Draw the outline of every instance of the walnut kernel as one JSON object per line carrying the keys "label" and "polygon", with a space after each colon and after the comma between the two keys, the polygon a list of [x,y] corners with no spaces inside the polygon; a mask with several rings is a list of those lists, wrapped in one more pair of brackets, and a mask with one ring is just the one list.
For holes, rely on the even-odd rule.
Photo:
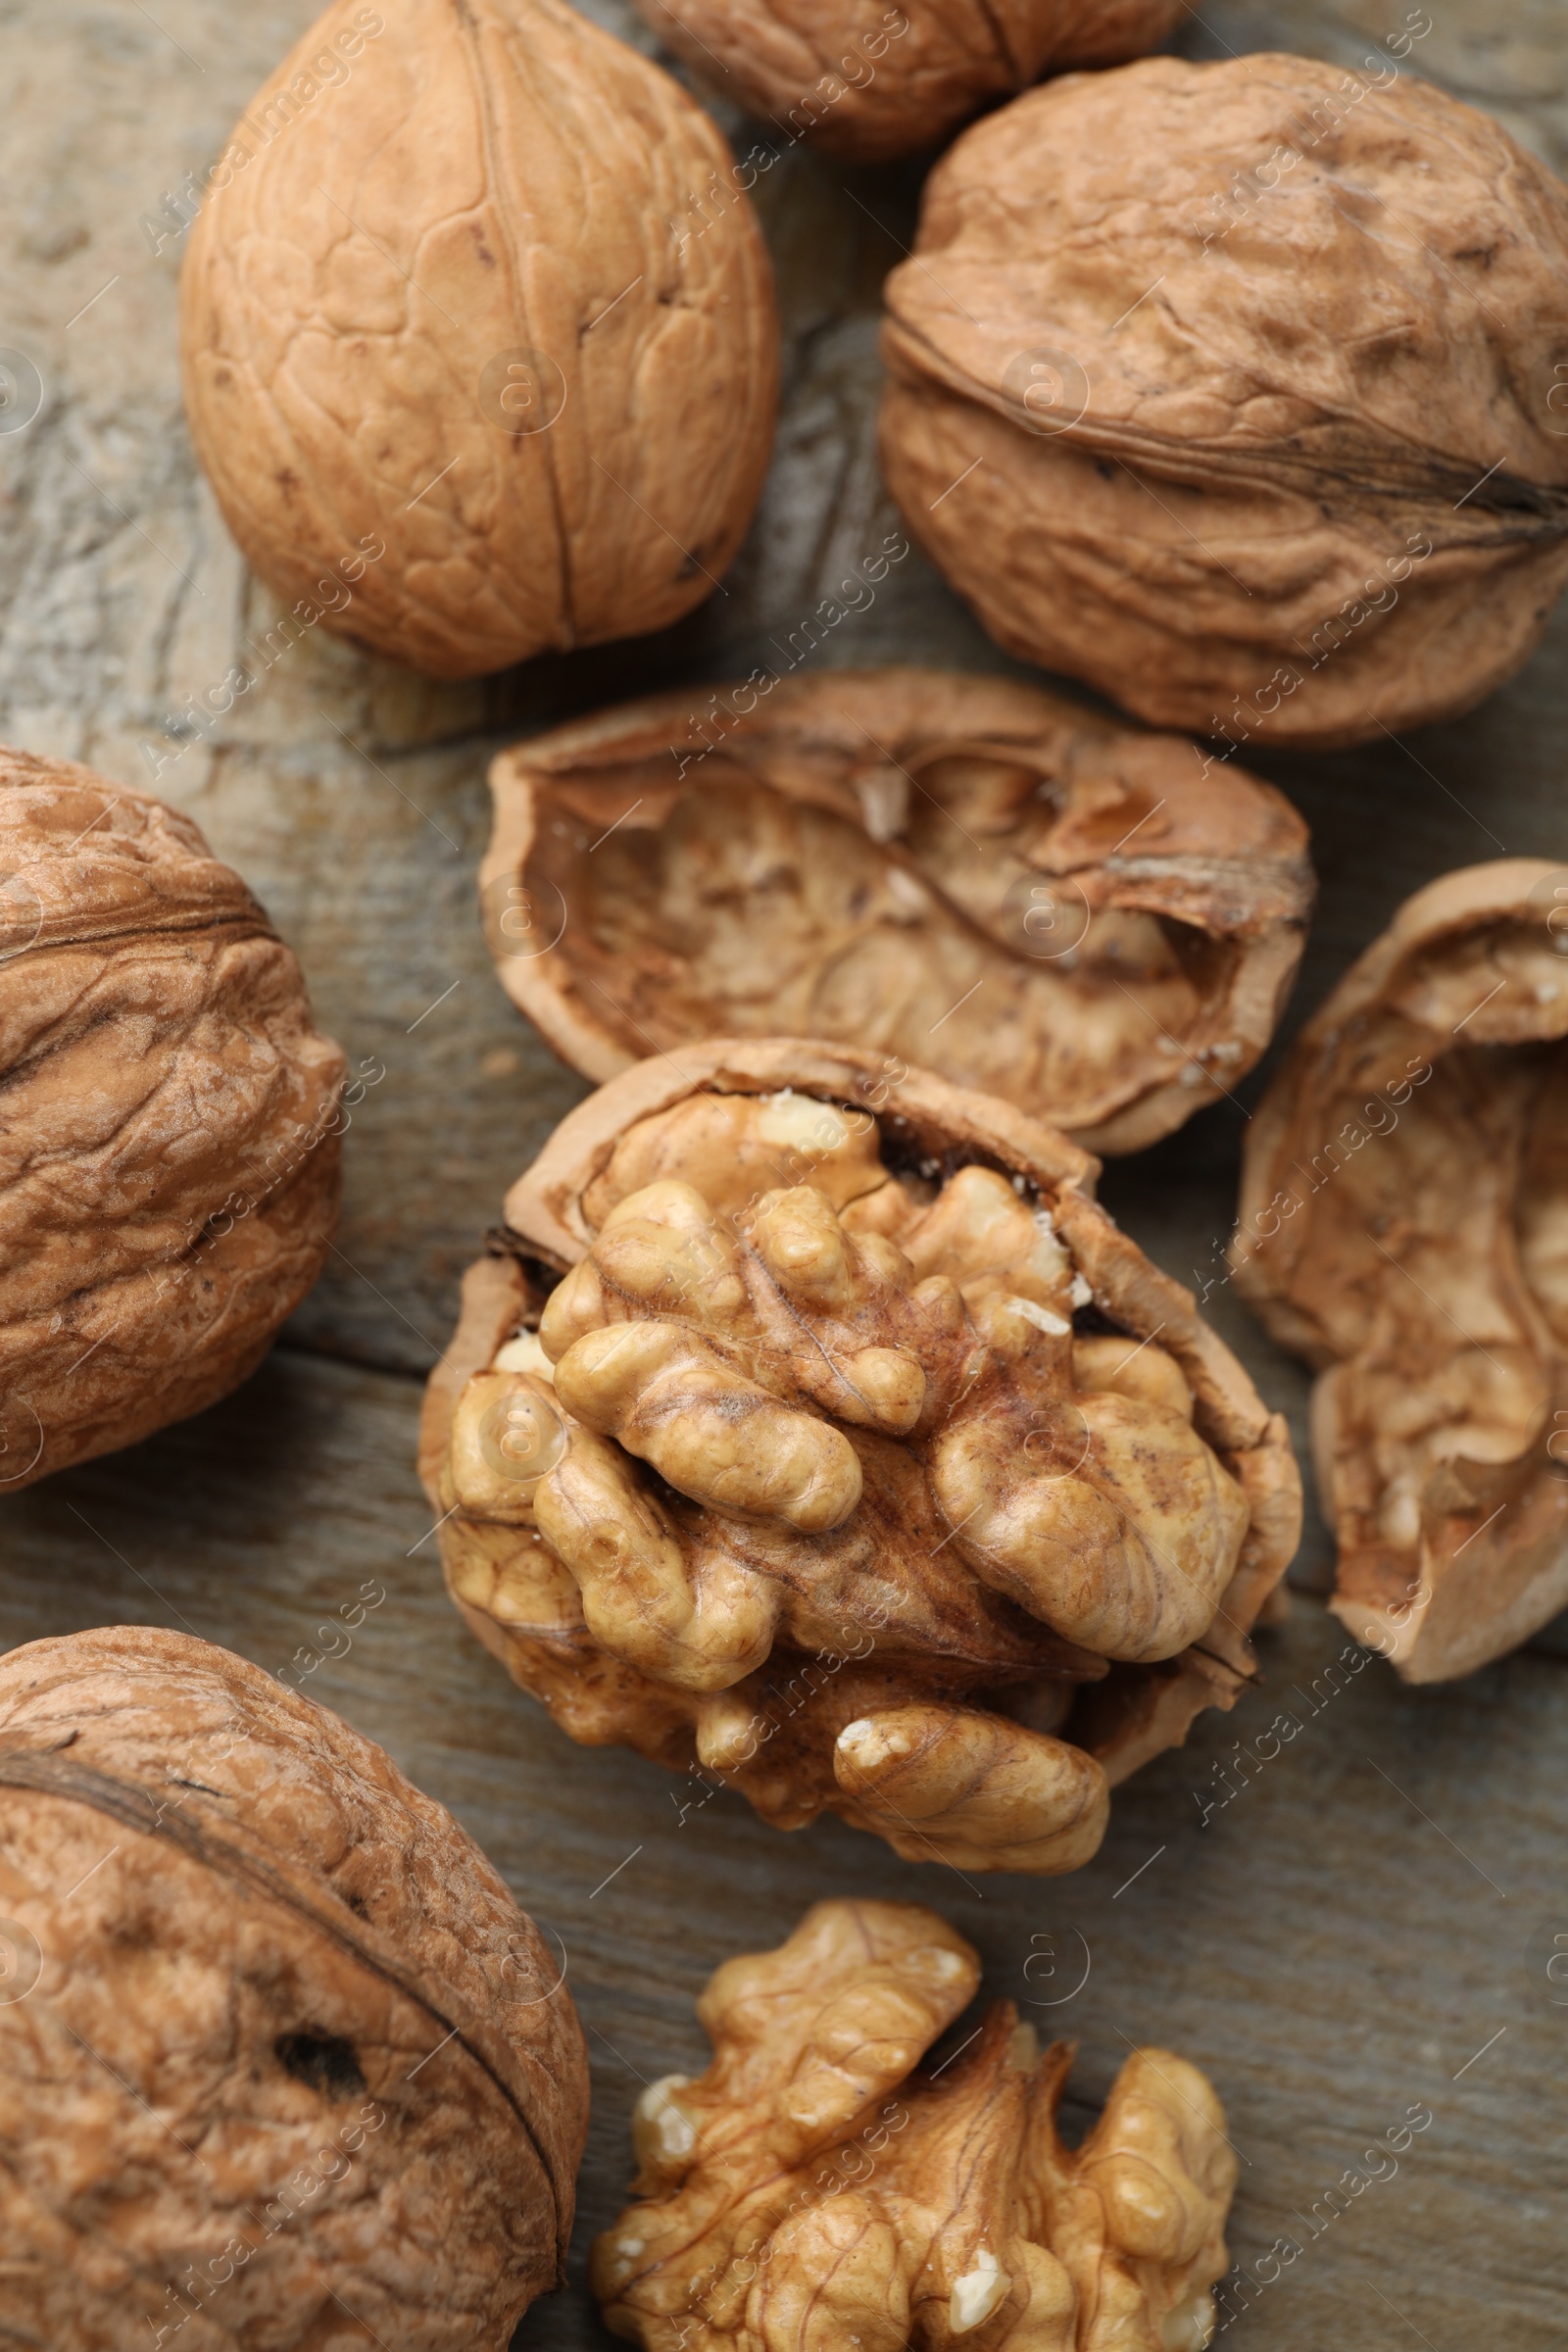
{"label": "walnut kernel", "polygon": [[1183,1736],[1200,1706],[1231,1703],[1254,1669],[1246,1635],[1296,1547],[1300,1489],[1286,1435],[1182,1290],[1154,1269],[1092,1200],[1097,1162],[1003,1102],[908,1070],[891,1088],[876,1057],[813,1041],[727,1039],[636,1065],[574,1111],[507,1198],[507,1230],[466,1282],[464,1318],[428,1392],[420,1464],[438,1513],[448,1584],[470,1626],[576,1740],[624,1742],[694,1777],[695,1792],[732,1786],[781,1827],[833,1810],[912,1859],[1047,1873],[1077,1868],[1103,1835],[1109,1784]]}
{"label": "walnut kernel", "polygon": [[1075,2045],[1057,2041],[1044,2051],[1010,2000],[994,2003],[973,2038],[929,2076],[918,2061],[975,1994],[981,1970],[974,1950],[935,1914],[911,1904],[842,1900],[817,1903],[779,1950],[731,1960],[715,1973],[698,2006],[715,2057],[701,2079],[667,2076],[645,2090],[634,2113],[638,2198],[595,2243],[589,2278],[612,2333],[657,2352],[700,2342],[704,2352],[835,2352],[847,2344],[877,2352],[917,2344],[936,2352],[968,2338],[985,2352],[1109,2352],[1112,2345],[1201,2352],[1214,2331],[1213,2284],[1228,2268],[1223,2230],[1237,2172],[1218,2099],[1200,2070],[1166,2050],[1140,2049],[1122,2065],[1097,2125],[1073,2150],[1054,2127]]}

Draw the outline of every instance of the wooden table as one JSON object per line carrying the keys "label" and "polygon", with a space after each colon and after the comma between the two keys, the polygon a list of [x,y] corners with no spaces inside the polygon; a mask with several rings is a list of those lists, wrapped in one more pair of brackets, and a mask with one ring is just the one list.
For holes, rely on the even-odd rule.
{"label": "wooden table", "polygon": [[[1328,1545],[1314,1523],[1298,1563],[1292,1624],[1263,1640],[1266,1687],[1124,1789],[1102,1855],[1069,1881],[983,1880],[908,1866],[832,1821],[785,1839],[725,1792],[681,1818],[688,1790],[627,1753],[572,1749],[464,1633],[446,1601],[412,1460],[420,1378],[450,1330],[457,1281],[513,1176],[579,1094],[492,980],[475,918],[471,877],[488,819],[483,768],[495,743],[608,699],[748,669],[892,523],[873,460],[877,288],[911,230],[919,170],[842,171],[797,151],[764,180],[786,329],[786,412],[761,514],[724,592],[665,638],[539,662],[480,685],[434,686],[314,636],[298,645],[211,740],[178,730],[181,699],[219,677],[273,610],[240,564],[194,469],[177,401],[173,329],[178,234],[156,251],[142,220],[214,153],[249,94],[312,16],[309,0],[11,0],[0,32],[9,86],[1,342],[32,357],[45,388],[36,421],[0,439],[0,734],[30,749],[70,754],[176,801],[256,886],[307,965],[322,1024],[386,1073],[354,1116],[343,1230],[327,1274],[259,1376],[210,1415],[0,1503],[0,1636],[8,1644],[115,1620],[182,1626],[274,1667],[368,1577],[387,1590],[346,1655],[306,1686],[373,1736],[472,1829],[529,1909],[563,1941],[595,2060],[594,2112],[570,2287],[523,2321],[522,2347],[607,2343],[581,2283],[587,2238],[616,2212],[628,2172],[627,2111],[642,2079],[704,2063],[692,1999],[718,1960],[780,1938],[811,1898],[856,1890],[939,1904],[984,1952],[987,1986],[1082,2044],[1069,2122],[1082,2124],[1134,2042],[1170,2043],[1211,2073],[1243,2161],[1231,2244],[1248,2273],[1282,2235],[1302,2248],[1273,2285],[1232,2288],[1233,2341],[1283,2352],[1541,2352],[1563,2341],[1568,2279],[1567,2009],[1550,2002],[1542,1938],[1568,1928],[1562,1791],[1568,1784],[1568,1639],[1560,1630],[1458,1687],[1410,1692],[1349,1644],[1320,1607]],[[1468,720],[1348,755],[1259,761],[1312,823],[1323,902],[1291,1017],[1298,1021],[1409,889],[1448,867],[1507,852],[1568,855],[1561,776],[1568,613],[1522,676]],[[1409,64],[1489,106],[1561,168],[1568,131],[1568,15],[1555,0],[1441,0]],[[1242,1106],[1219,1105],[1158,1150],[1106,1171],[1106,1202],[1173,1272],[1212,1266],[1232,1217]],[[1008,667],[932,572],[911,557],[816,658]],[[1406,12],[1382,0],[1220,0],[1184,37],[1191,54],[1285,46],[1354,61]],[[1209,1311],[1300,1433],[1306,1382],[1221,1287]],[[1286,1710],[1301,1732],[1203,1826],[1222,1761]],[[1433,2116],[1391,2178],[1328,2198],[1370,2142],[1415,2107]],[[648,49],[617,0],[590,12]]]}

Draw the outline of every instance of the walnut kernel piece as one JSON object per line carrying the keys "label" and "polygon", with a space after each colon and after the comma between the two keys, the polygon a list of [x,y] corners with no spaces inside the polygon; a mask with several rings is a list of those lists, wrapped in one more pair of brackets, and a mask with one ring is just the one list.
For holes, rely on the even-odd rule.
{"label": "walnut kernel piece", "polygon": [[71,1463],[128,1445],[216,1401],[247,1378],[318,1274],[336,1222],[340,1185],[339,1103],[345,1057],[313,1027],[300,968],[238,875],[218,860],[187,816],[75,763],[0,748],[0,1492],[19,1488]]}
{"label": "walnut kernel piece", "polygon": [[1228,2266],[1223,2230],[1237,2173],[1217,2096],[1199,2070],[1165,2050],[1141,2049],[1121,2067],[1099,2123],[1075,2150],[1060,2142],[1054,2119],[1075,2050],[1061,2041],[1043,2051],[1010,2001],[994,2003],[973,2040],[929,2077],[917,2062],[976,1993],[981,1971],[975,1951],[934,1913],[908,1903],[819,1902],[779,1949],[722,1965],[698,2004],[715,2058],[698,2081],[672,2074],[649,2086],[633,2111],[639,2197],[594,2244],[589,2280],[613,2334],[658,2352],[700,2338],[707,2352],[834,2352],[854,2343],[875,2352],[973,2338],[988,2352],[1104,2352],[1113,2344],[1201,2352],[1215,2325],[1210,2289]]}
{"label": "walnut kernel piece", "polygon": [[[297,625],[319,626],[440,678],[475,677],[538,653],[662,629],[703,600],[739,549],[768,463],[777,394],[778,331],[770,267],[751,201],[732,184],[721,205],[701,211],[702,190],[734,174],[728,146],[671,76],[558,0],[383,0],[377,12],[335,0],[258,94],[235,139],[253,151],[256,121],[286,123],[202,209],[190,231],[180,288],[185,409],[199,459],[240,549]],[[316,80],[324,64],[353,60],[329,91]]]}
{"label": "walnut kernel piece", "polygon": [[1568,868],[1516,858],[1459,870],[1417,892],[1337,986],[1302,1032],[1248,1130],[1235,1266],[1239,1285],[1275,1338],[1319,1368],[1312,1416],[1318,1486],[1340,1544],[1335,1613],[1413,1683],[1449,1679],[1509,1651],[1568,1602]]}
{"label": "walnut kernel piece", "polygon": [[318,2352],[327,2342],[416,2343],[431,2352],[502,2352],[531,2298],[560,2282],[587,2120],[587,2058],[561,1959],[450,1814],[410,1786],[383,1751],[327,1711],[230,1653],[175,1632],[121,1627],[23,1644],[0,1659],[0,1866],[8,1943],[20,1961],[0,2005],[0,2159],[7,2182],[4,2315],[19,2343],[103,2352],[195,2317],[194,2340],[254,2352]]}
{"label": "walnut kernel piece", "polygon": [[1047,74],[1115,64],[1159,46],[1180,20],[1179,0],[1033,0],[994,16],[976,4],[933,6],[931,0],[910,0],[856,24],[842,10],[790,0],[638,0],[640,11],[665,43],[705,80],[790,138],[806,138],[829,154],[861,163],[890,160],[939,144],[971,115]]}
{"label": "walnut kernel piece", "polygon": [[504,986],[565,1060],[601,1081],[657,1048],[674,1053],[707,1034],[820,1035],[914,1061],[1046,1114],[1097,1152],[1142,1149],[1231,1089],[1265,1050],[1295,975],[1314,890],[1303,824],[1280,794],[1237,767],[1202,769],[1193,744],[1116,726],[1061,698],[1004,679],[894,667],[660,697],[528,739],[492,763],[495,826],[479,879],[488,938]]}
{"label": "walnut kernel piece", "polygon": [[887,280],[883,469],[912,533],[1007,651],[1092,684],[1146,719],[1242,743],[1340,746],[1464,711],[1517,670],[1533,649],[1568,570],[1568,444],[1551,405],[1568,364],[1568,191],[1494,120],[1390,64],[1386,87],[1331,65],[1282,54],[1196,64],[1162,56],[1035,90],[964,133],[927,180],[915,252]]}
{"label": "walnut kernel piece", "polygon": [[[780,1827],[833,1811],[915,1860],[1047,1873],[1079,1867],[1103,1836],[1110,1783],[1182,1737],[1199,1707],[1231,1702],[1254,1670],[1246,1635],[1296,1547],[1300,1491],[1287,1439],[1182,1290],[1157,1272],[1091,1200],[1097,1162],[1004,1103],[906,1068],[892,1088],[876,1058],[813,1041],[712,1041],[627,1070],[572,1114],[509,1197],[502,1252],[469,1271],[463,1322],[427,1393],[420,1466],[438,1514],[448,1585],[471,1627],[576,1740],[623,1741],[693,1777],[701,1792],[731,1786]],[[537,1290],[522,1257],[562,1279]]]}

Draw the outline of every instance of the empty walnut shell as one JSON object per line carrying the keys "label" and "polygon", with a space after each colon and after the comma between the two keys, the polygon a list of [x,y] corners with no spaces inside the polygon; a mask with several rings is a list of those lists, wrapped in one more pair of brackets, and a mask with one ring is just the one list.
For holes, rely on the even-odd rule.
{"label": "empty walnut shell", "polygon": [[1062,2352],[1110,2346],[1200,2352],[1214,2331],[1213,2284],[1229,2267],[1223,2230],[1238,2171],[1218,2098],[1199,2069],[1164,2049],[1139,2049],[1121,2065],[1098,2123],[1070,2149],[1054,2126],[1076,2046],[1059,2040],[1043,2052],[1011,2001],[996,2001],[975,2034],[931,2074],[918,2061],[977,1991],[981,1965],[972,1947],[937,1915],[912,1904],[839,1900],[817,1903],[780,1949],[726,1962],[698,2003],[715,2057],[697,2082],[676,2073],[650,2083],[634,2108],[638,2198],[595,2243],[589,2278],[612,2333],[656,2352],[668,2352],[694,2327],[706,2352],[836,2352],[836,2347],[941,2347],[972,2334],[987,2352]]}
{"label": "empty walnut shell", "polygon": [[1155,1270],[1091,1199],[1098,1162],[1004,1102],[844,1047],[787,1039],[707,1041],[628,1069],[571,1113],[506,1200],[506,1228],[466,1281],[463,1321],[428,1389],[420,1453],[451,1590],[469,1625],[574,1739],[637,1750],[745,1794],[767,1820],[792,1828],[832,1810],[911,1859],[1042,1873],[1077,1868],[1103,1836],[1107,1785],[1182,1738],[1201,1706],[1231,1704],[1254,1669],[1246,1635],[1296,1547],[1300,1487],[1285,1432],[1180,1287]]}
{"label": "empty walnut shell", "polygon": [[1116,64],[1156,47],[1174,29],[1182,14],[1180,0],[1029,0],[996,11],[968,1],[901,0],[899,5],[853,11],[824,0],[684,0],[674,9],[658,0],[637,0],[641,12],[670,48],[710,83],[792,139],[805,138],[831,155],[860,162],[888,161],[937,144],[984,106],[1019,91],[1048,73]]}
{"label": "empty walnut shell", "polygon": [[915,254],[889,277],[882,461],[910,529],[1003,646],[1095,685],[1147,719],[1242,741],[1337,746],[1465,710],[1515,671],[1536,644],[1568,564],[1568,192],[1493,120],[1408,74],[1385,86],[1290,55],[1200,64],[1158,58],[1034,91],[965,133],[928,180]]}
{"label": "empty walnut shell", "polygon": [[237,874],[215,858],[194,823],[150,796],[115,785],[84,766],[0,748],[0,1490],[19,1487],[72,1462],[129,1444],[217,1400],[248,1376],[318,1275],[336,1222],[339,1187],[338,1101],[344,1066],[340,1049],[313,1029],[300,967]]}
{"label": "empty walnut shell", "polygon": [[718,1033],[832,1037],[913,1061],[1040,1113],[1094,1151],[1128,1152],[1159,1139],[1234,1084],[1265,1049],[1298,965],[1313,891],[1304,826],[1282,795],[1239,770],[1202,770],[1192,743],[1120,728],[1062,699],[1001,678],[894,667],[671,695],[594,716],[513,747],[492,764],[495,827],[479,880],[488,939],[508,992],[572,1067],[604,1080],[649,1053]]}
{"label": "empty walnut shell", "polygon": [[502,2352],[531,2297],[560,2280],[588,2109],[584,2045],[558,1957],[467,1836],[371,1742],[242,1659],[181,1634],[128,1626],[26,1643],[0,1660],[0,2175],[5,2180],[5,2317],[16,2341],[71,2352],[111,2352],[183,2331],[195,2351],[302,2352],[363,2340],[446,2352]]}
{"label": "empty walnut shell", "polygon": [[1338,985],[1298,1039],[1249,1129],[1234,1264],[1239,1284],[1276,1339],[1319,1367],[1312,1420],[1320,1495],[1340,1544],[1335,1613],[1413,1683],[1462,1674],[1513,1648],[1568,1602],[1568,869],[1532,860],[1499,860],[1450,874],[1414,895]]}
{"label": "empty walnut shell", "polygon": [[541,652],[661,629],[701,602],[738,550],[767,466],[777,388],[777,327],[770,269],[750,202],[733,188],[719,218],[693,217],[691,192],[733,169],[724,139],[670,76],[557,0],[382,0],[374,12],[338,0],[283,62],[235,129],[220,183],[192,226],[181,285],[185,404],[199,459],[244,556],[296,615],[443,678],[474,676]]}

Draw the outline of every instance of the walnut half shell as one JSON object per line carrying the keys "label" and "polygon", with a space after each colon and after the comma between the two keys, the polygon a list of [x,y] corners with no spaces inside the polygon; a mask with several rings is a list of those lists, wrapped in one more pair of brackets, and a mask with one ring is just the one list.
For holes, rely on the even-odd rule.
{"label": "walnut half shell", "polygon": [[1314,890],[1303,824],[1280,793],[1240,770],[1202,769],[1193,744],[1114,725],[1067,700],[998,677],[893,667],[726,686],[626,706],[515,745],[492,763],[495,826],[479,879],[488,939],[507,991],[572,1067],[604,1080],[648,1054],[715,1034],[817,1035],[906,1058],[1036,1111],[1097,1152],[1140,1150],[1234,1086],[1265,1049],[1296,971]]}
{"label": "walnut half shell", "polygon": [[814,1040],[722,1040],[637,1064],[573,1111],[509,1197],[497,1252],[469,1272],[460,1328],[427,1392],[420,1465],[438,1512],[448,1584],[470,1626],[575,1739],[623,1742],[697,1779],[693,1794],[726,1784],[782,1827],[833,1810],[914,1858],[1044,1873],[1077,1868],[1103,1836],[1107,1785],[1183,1737],[1200,1707],[1230,1704],[1254,1670],[1246,1636],[1298,1541],[1300,1486],[1285,1433],[1182,1289],[1155,1270],[1091,1199],[1097,1162],[1002,1102]]}
{"label": "walnut half shell", "polygon": [[974,1949],[936,1914],[911,1904],[839,1900],[816,1904],[779,1950],[730,1960],[714,1974],[698,2007],[715,2055],[701,2079],[672,2075],[649,2084],[634,2109],[638,2198],[595,2243],[589,2278],[613,2334],[657,2352],[700,2344],[705,2352],[896,2352],[910,2344],[938,2352],[960,2340],[988,2352],[1201,2352],[1215,2328],[1211,2286],[1227,2270],[1224,2225],[1238,2171],[1215,2091],[1196,2067],[1163,2049],[1139,2049],[1119,2070],[1100,2120],[1075,2149],[1063,2145],[1054,2120],[1076,2052],[1064,2041],[1043,2051],[1010,2001],[995,2002],[971,2040],[929,2075],[918,2061],[975,1994],[981,1972]]}
{"label": "walnut half shell", "polygon": [[1387,61],[1387,82],[1297,57],[1262,54],[1199,65],[1162,57],[1034,90],[963,134],[927,181],[915,253],[888,278],[882,456],[887,479],[916,538],[1007,650],[1093,684],[1146,719],[1244,743],[1342,745],[1464,710],[1514,672],[1537,643],[1568,564],[1568,191],[1494,121]]}
{"label": "walnut half shell", "polygon": [[505,2352],[519,2314],[561,2278],[588,2116],[584,2041],[557,1954],[452,1816],[410,1785],[378,1746],[247,1661],[180,1633],[124,1626],[26,1643],[0,1659],[0,2193],[3,2332],[12,2343],[65,2352],[117,2352],[184,2337],[197,2352],[317,2352],[353,2343],[418,2345],[421,2352]]}
{"label": "walnut half shell", "polygon": [[318,1273],[337,1220],[343,1054],[313,1028],[300,968],[238,875],[215,858],[194,823],[158,801],[75,764],[0,748],[0,1490],[18,1488],[71,1463],[131,1443],[224,1396],[251,1372]]}
{"label": "walnut half shell", "polygon": [[1568,1602],[1568,868],[1521,858],[1452,872],[1414,895],[1317,1010],[1273,1083],[1249,1131],[1234,1263],[1239,1284],[1276,1339],[1320,1368],[1312,1408],[1319,1490],[1340,1542],[1335,1612],[1413,1683],[1458,1676],[1511,1649]]}

